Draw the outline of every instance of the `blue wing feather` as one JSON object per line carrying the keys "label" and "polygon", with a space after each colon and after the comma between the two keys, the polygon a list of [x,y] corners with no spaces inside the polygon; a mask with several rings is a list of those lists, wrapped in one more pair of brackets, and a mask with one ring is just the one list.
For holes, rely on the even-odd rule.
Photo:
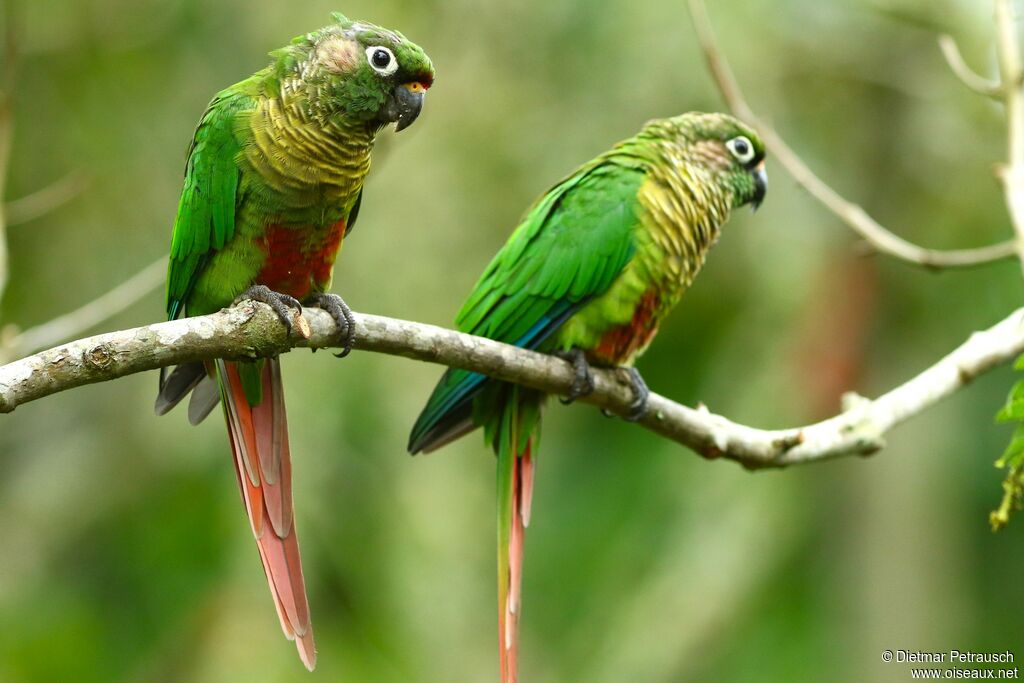
{"label": "blue wing feather", "polygon": [[[456,319],[460,330],[534,350],[541,349],[564,323],[594,297],[604,293],[633,256],[636,196],[644,177],[643,170],[601,159],[556,186],[534,206],[496,257],[490,263]],[[444,374],[412,429],[409,451],[431,450],[467,430],[473,401],[490,381],[485,375],[453,368]],[[558,211],[564,205],[576,210]]]}

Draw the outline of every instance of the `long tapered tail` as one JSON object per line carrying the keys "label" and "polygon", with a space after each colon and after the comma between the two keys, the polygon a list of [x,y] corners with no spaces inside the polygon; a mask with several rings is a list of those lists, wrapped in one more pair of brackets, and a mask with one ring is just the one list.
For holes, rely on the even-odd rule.
{"label": "long tapered tail", "polygon": [[510,399],[504,404],[500,427],[495,439],[498,461],[497,483],[498,503],[498,595],[499,621],[499,660],[502,683],[516,683],[518,676],[518,654],[524,538],[525,530],[529,523],[532,497],[535,463],[536,430],[539,425],[539,403],[535,397],[521,395],[528,393],[515,386],[510,391]]}
{"label": "long tapered tail", "polygon": [[[235,362],[217,361],[217,371],[239,485],[283,631],[288,638],[295,641],[300,658],[311,672],[315,667],[316,654],[294,520],[289,442],[279,359],[273,358],[243,367]],[[262,395],[256,405],[249,405],[241,372],[258,372]]]}

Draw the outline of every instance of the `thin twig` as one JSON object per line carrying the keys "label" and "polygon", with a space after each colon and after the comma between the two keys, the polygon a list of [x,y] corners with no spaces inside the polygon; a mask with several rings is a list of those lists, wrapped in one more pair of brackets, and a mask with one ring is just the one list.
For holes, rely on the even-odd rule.
{"label": "thin twig", "polygon": [[7,340],[0,348],[0,362],[40,350],[78,336],[131,306],[161,285],[166,275],[167,259],[166,254],[108,292],[70,312],[19,333]]}
{"label": "thin twig", "polygon": [[4,208],[7,228],[34,220],[51,212],[75,198],[88,186],[88,177],[78,171],[73,171],[57,181],[30,194],[7,202]]}
{"label": "thin twig", "polygon": [[910,263],[933,269],[972,267],[1017,256],[1017,239],[979,248],[950,250],[924,249],[894,234],[871,217],[863,208],[840,195],[812,171],[774,129],[757,116],[746,101],[732,72],[718,45],[702,0],[689,0],[689,7],[699,42],[712,77],[731,111],[757,129],[774,156],[798,183],[822,204],[862,237],[877,251]]}
{"label": "thin twig", "polygon": [[18,62],[19,53],[17,43],[17,13],[16,0],[4,0],[1,12],[4,23],[4,53],[5,61],[0,74],[4,88],[7,93],[13,92],[13,87],[17,78]]}
{"label": "thin twig", "polygon": [[12,118],[9,106],[4,96],[0,96],[0,300],[1,302],[9,279],[9,257],[6,232],[6,211],[2,198],[6,187],[7,171],[10,154],[10,147],[12,136]]}
{"label": "thin twig", "polygon": [[966,87],[979,94],[993,98],[998,98],[1002,96],[1002,88],[999,82],[982,76],[973,70],[965,61],[956,41],[951,35],[943,34],[938,37],[939,47],[950,68]]}
{"label": "thin twig", "polygon": [[[868,455],[884,447],[883,433],[967,385],[974,378],[1024,352],[1024,308],[987,330],[973,334],[966,342],[924,372],[873,401],[857,397],[839,415],[812,425],[786,430],[761,430],[738,424],[704,409],[692,409],[655,394],[650,395],[647,414],[637,424],[708,457],[734,460],[749,468],[775,468],[851,455]],[[244,359],[281,353],[297,346],[317,348],[338,345],[338,331],[330,315],[319,309],[302,310],[311,332],[307,339],[289,338],[268,305],[246,302],[212,315],[184,319],[96,336],[60,346],[0,367],[0,412],[12,412],[17,406],[68,389],[170,365],[216,358]],[[355,315],[356,348],[467,369],[555,394],[567,394],[575,381],[572,365],[554,357],[429,325],[364,314]],[[628,380],[617,370],[594,370],[595,391],[581,400],[622,415],[629,414],[634,397]]]}
{"label": "thin twig", "polygon": [[1018,33],[1011,3],[1007,0],[995,0],[995,17],[997,33],[997,51],[1003,97],[1007,121],[1007,164],[1000,169],[999,175],[1004,187],[1005,198],[1010,218],[1018,238],[1018,254],[1024,268],[1024,93],[1021,86],[1024,77]]}
{"label": "thin twig", "polygon": [[17,49],[13,0],[4,0],[2,12],[4,23],[4,64],[0,73],[0,301],[1,303],[9,278],[9,257],[6,233],[6,218],[3,200],[7,183],[7,178],[13,132],[13,95],[17,73]]}

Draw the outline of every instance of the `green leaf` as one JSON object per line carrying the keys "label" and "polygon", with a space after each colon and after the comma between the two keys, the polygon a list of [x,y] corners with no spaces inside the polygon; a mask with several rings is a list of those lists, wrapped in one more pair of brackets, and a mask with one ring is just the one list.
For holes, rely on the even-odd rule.
{"label": "green leaf", "polygon": [[[1017,422],[1016,428],[1010,442],[1000,457],[995,463],[996,468],[1007,469],[1007,474],[1002,485],[1003,494],[999,507],[990,513],[989,521],[994,532],[1005,527],[1013,513],[1024,508],[1024,380],[1018,380],[1010,390],[1006,402],[996,415],[996,420],[1000,422]],[[1015,361],[1015,369],[1024,370],[1024,354]]]}
{"label": "green leaf", "polygon": [[999,422],[1024,421],[1024,380],[1018,380],[1012,388],[1003,407],[996,415],[996,420]]}
{"label": "green leaf", "polygon": [[1013,436],[1009,444],[999,459],[995,462],[995,466],[999,468],[1018,467],[1024,465],[1024,425],[1019,425],[1015,431]]}

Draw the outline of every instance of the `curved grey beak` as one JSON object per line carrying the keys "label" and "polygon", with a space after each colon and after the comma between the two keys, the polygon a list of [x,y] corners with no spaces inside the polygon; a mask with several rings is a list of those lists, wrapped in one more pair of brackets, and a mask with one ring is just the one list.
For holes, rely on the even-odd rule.
{"label": "curved grey beak", "polygon": [[751,172],[754,179],[755,189],[755,193],[753,198],[750,203],[753,211],[757,210],[763,201],[766,195],[768,184],[768,179],[763,159]]}
{"label": "curved grey beak", "polygon": [[393,99],[389,106],[389,120],[397,123],[395,130],[400,131],[411,125],[418,117],[421,112],[427,88],[419,82],[413,82],[400,85],[393,91]]}

